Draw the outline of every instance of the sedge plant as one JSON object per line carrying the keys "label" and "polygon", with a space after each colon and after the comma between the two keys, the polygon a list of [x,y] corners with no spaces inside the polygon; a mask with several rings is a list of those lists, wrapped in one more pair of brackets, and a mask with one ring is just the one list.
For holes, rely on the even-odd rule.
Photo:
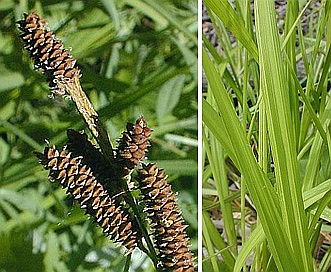
{"label": "sedge plant", "polygon": [[330,1],[322,1],[320,5],[311,6],[313,1],[287,1],[286,14],[281,24],[273,0],[256,0],[252,5],[249,1],[205,0],[205,4],[219,41],[219,47],[215,48],[207,38],[203,38],[202,63],[208,83],[208,87],[202,102],[203,118],[203,249],[203,268],[208,271],[328,271],[331,264],[326,232],[331,218],[329,214],[330,190],[330,107],[331,103],[329,91],[330,43]]}

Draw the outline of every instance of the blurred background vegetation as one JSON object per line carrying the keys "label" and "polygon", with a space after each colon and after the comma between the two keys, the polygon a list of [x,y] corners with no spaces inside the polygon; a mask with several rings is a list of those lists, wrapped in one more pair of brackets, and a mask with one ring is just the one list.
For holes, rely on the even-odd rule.
{"label": "blurred background vegetation", "polygon": [[[48,21],[48,26],[64,43],[66,48],[72,48],[72,53],[82,71],[82,84],[106,126],[113,144],[125,128],[126,123],[144,115],[154,132],[148,158],[164,168],[175,191],[179,192],[178,201],[189,228],[187,230],[196,256],[197,248],[197,36],[197,2],[188,0],[180,1],[154,1],[140,0],[66,1],[0,0],[0,246],[0,271],[122,271],[125,263],[123,248],[116,248],[101,231],[65,194],[63,190],[47,181],[47,174],[32,153],[35,149],[42,152],[45,138],[60,148],[66,141],[66,129],[87,129],[70,100],[58,97],[53,100],[48,98],[49,92],[48,83],[40,71],[35,71],[27,53],[23,48],[15,22],[23,18],[23,12],[36,11]],[[133,255],[132,271],[154,271],[151,261],[137,249]]]}

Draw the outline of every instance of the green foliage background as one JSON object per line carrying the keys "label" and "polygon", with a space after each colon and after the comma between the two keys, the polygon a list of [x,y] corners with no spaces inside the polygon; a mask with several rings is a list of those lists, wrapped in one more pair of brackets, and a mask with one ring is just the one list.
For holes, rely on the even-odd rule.
{"label": "green foliage background", "polygon": [[[123,271],[125,260],[122,248],[116,248],[73,202],[66,197],[63,190],[47,181],[47,175],[31,152],[43,149],[45,139],[60,147],[66,142],[66,128],[87,129],[70,100],[58,97],[53,100],[48,98],[49,88],[44,76],[33,69],[33,65],[21,42],[15,21],[22,19],[24,12],[36,11],[48,21],[48,26],[64,43],[66,48],[72,48],[72,53],[82,71],[82,85],[105,123],[113,145],[124,129],[127,121],[134,121],[139,115],[144,115],[149,125],[154,131],[151,148],[147,158],[164,168],[175,191],[179,192],[178,201],[189,226],[187,230],[196,254],[197,242],[197,41],[197,1],[147,1],[142,0],[110,1],[24,1],[0,0],[0,247],[0,271]],[[132,271],[154,271],[150,260],[137,249],[133,254]]]}

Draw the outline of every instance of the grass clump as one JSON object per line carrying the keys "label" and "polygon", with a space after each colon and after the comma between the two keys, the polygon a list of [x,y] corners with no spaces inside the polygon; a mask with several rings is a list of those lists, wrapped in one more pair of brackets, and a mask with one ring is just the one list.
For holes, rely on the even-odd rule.
{"label": "grass clump", "polygon": [[[203,68],[208,81],[208,87],[203,98],[203,142],[204,150],[203,195],[203,219],[204,267],[216,271],[315,271],[326,271],[330,265],[329,250],[324,251],[327,241],[321,238],[330,221],[328,216],[330,193],[329,183],[330,175],[328,171],[330,163],[329,148],[330,143],[328,118],[330,102],[329,89],[329,34],[327,23],[330,19],[330,4],[327,0],[321,6],[310,1],[302,5],[297,1],[288,2],[284,13],[276,13],[275,1],[255,1],[253,5],[235,0],[233,5],[226,1],[204,0],[205,5],[211,19],[211,23],[219,40],[216,48],[205,35],[203,50]],[[222,218],[219,232],[214,223],[218,221]],[[311,198],[316,190],[321,193]]]}

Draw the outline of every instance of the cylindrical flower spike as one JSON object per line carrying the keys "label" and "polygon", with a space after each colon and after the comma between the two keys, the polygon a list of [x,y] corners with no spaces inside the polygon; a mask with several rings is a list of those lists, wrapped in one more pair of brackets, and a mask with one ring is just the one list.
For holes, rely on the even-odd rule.
{"label": "cylindrical flower spike", "polygon": [[67,146],[67,150],[75,156],[82,156],[82,163],[88,165],[94,173],[96,177],[110,195],[115,195],[120,194],[119,199],[123,199],[124,194],[122,194],[125,190],[121,182],[122,176],[121,174],[122,170],[115,167],[115,165],[111,165],[104,157],[99,148],[96,147],[88,137],[86,133],[82,131],[76,131],[72,129],[68,129],[67,132],[68,139]]}
{"label": "cylindrical flower spike", "polygon": [[77,200],[82,208],[86,209],[86,213],[93,217],[97,223],[110,238],[114,242],[123,245],[128,249],[128,253],[132,251],[137,245],[137,232],[134,225],[130,219],[130,215],[115,201],[114,197],[110,196],[99,181],[98,181],[90,167],[82,163],[82,156],[74,156],[71,152],[67,153],[65,149],[60,151],[54,147],[46,147],[43,153],[35,152],[36,156],[40,159],[40,163],[44,165],[45,168],[50,170],[49,177],[53,180],[59,182],[69,195],[70,194],[75,200]]}
{"label": "cylindrical flower spike", "polygon": [[127,175],[135,168],[140,164],[143,159],[145,159],[147,149],[150,145],[149,137],[151,136],[152,130],[147,127],[147,123],[144,117],[141,117],[136,120],[135,124],[129,122],[126,127],[127,130],[124,132],[118,142],[117,155],[117,160],[119,164],[123,171],[123,176]]}
{"label": "cylindrical flower spike", "polygon": [[40,18],[37,13],[33,12],[29,14],[24,14],[24,19],[17,22],[19,25],[19,29],[24,32],[20,35],[23,41],[25,49],[29,51],[31,57],[34,61],[36,68],[42,68],[44,72],[47,76],[50,82],[50,87],[52,88],[53,92],[61,95],[65,94],[66,90],[57,83],[60,79],[65,82],[70,82],[75,77],[79,78],[81,76],[80,71],[77,66],[76,61],[69,53],[69,51],[63,48],[63,44],[61,41],[54,38],[54,34],[46,29],[46,21],[41,19]]}
{"label": "cylindrical flower spike", "polygon": [[44,72],[47,76],[50,83],[49,84],[53,94],[63,95],[66,94],[74,101],[79,112],[83,117],[93,135],[109,161],[110,163],[113,159],[113,151],[109,140],[108,135],[100,121],[97,113],[82,88],[79,81],[81,74],[74,58],[69,53],[69,51],[63,48],[63,43],[59,40],[55,39],[54,34],[46,29],[46,21],[41,19],[35,11],[29,14],[24,14],[24,19],[17,22],[19,28],[22,32],[21,37],[24,43],[24,47],[29,53],[34,62],[36,68],[42,68]]}
{"label": "cylindrical flower spike", "polygon": [[158,256],[161,263],[161,268],[165,271],[183,272],[181,271],[194,272],[193,255],[189,248],[189,239],[185,231],[186,226],[176,203],[174,194],[170,186],[167,182],[167,177],[155,164],[149,164],[147,165],[143,165],[143,168],[138,170],[139,174],[137,180],[143,196],[143,201],[146,207],[146,213],[151,222],[152,233],[153,233],[155,240],[155,244],[158,250]]}

